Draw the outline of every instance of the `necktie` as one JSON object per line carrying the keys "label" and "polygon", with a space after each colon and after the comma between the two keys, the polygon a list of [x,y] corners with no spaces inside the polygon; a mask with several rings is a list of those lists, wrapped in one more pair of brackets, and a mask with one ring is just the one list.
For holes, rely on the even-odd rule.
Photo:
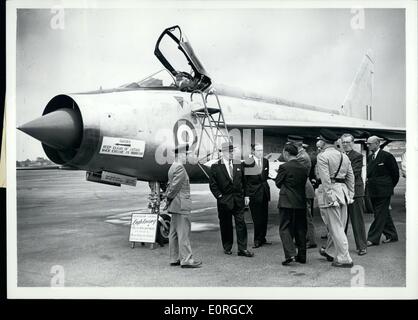
{"label": "necktie", "polygon": [[233,178],[233,163],[231,159],[229,162],[229,166],[230,174],[231,178]]}
{"label": "necktie", "polygon": [[374,154],[373,152],[372,159],[373,160],[375,160],[376,156],[375,152]]}

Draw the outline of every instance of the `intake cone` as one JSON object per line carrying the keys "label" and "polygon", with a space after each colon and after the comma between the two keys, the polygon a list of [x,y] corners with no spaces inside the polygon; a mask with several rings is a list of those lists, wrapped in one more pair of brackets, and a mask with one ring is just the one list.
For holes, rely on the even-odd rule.
{"label": "intake cone", "polygon": [[72,109],[66,109],[62,108],[42,116],[18,127],[17,128],[48,146],[59,150],[74,149],[78,147],[80,143],[82,135],[82,122],[80,116]]}

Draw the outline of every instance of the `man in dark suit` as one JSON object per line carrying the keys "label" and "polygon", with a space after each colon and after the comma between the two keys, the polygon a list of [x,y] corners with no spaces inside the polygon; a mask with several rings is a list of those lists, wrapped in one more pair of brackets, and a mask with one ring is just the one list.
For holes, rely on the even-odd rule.
{"label": "man in dark suit", "polygon": [[399,180],[399,169],[396,160],[392,154],[380,149],[380,139],[376,136],[370,136],[366,143],[372,154],[368,157],[366,186],[367,192],[372,204],[374,216],[374,221],[369,228],[367,246],[380,245],[380,239],[383,232],[386,238],[383,243],[395,242],[398,241],[398,235],[389,210],[390,202],[395,187]]}
{"label": "man in dark suit", "polygon": [[347,223],[345,227],[345,232],[347,234],[348,224],[351,219],[351,222],[357,250],[359,255],[365,255],[367,252],[367,243],[365,227],[363,216],[364,212],[364,185],[362,177],[363,158],[362,154],[353,150],[354,144],[354,137],[350,134],[343,134],[341,137],[341,144],[344,151],[350,160],[355,180],[353,203],[348,205],[348,216]]}
{"label": "man in dark suit", "polygon": [[[308,179],[305,186],[305,191],[307,202],[307,208],[306,212],[307,216],[307,247],[308,249],[317,247],[316,240],[315,232],[315,228],[313,222],[312,214],[313,210],[313,202],[315,197],[315,193],[314,189],[310,180]],[[303,145],[303,137],[293,135],[289,135],[287,139],[291,143],[297,147],[298,153],[296,158],[305,168],[309,177],[312,165],[311,158],[304,148]]]}
{"label": "man in dark suit", "polygon": [[[285,259],[281,264],[285,266],[295,261],[302,263],[306,263],[306,236],[307,228],[305,186],[308,175],[305,168],[296,158],[298,151],[295,145],[287,143],[283,150],[283,156],[286,162],[280,166],[275,180],[276,186],[280,189],[278,206],[279,210],[279,231],[285,255]],[[295,243],[296,243],[297,251],[296,253]],[[294,244],[293,239],[296,239]]]}
{"label": "man in dark suit", "polygon": [[221,159],[211,166],[209,181],[210,190],[217,200],[218,216],[220,224],[221,238],[225,255],[232,255],[233,237],[233,233],[232,216],[234,216],[238,247],[238,256],[253,257],[253,253],[247,250],[247,230],[244,218],[244,207],[249,204],[249,198],[247,194],[246,184],[244,172],[244,166],[240,160],[235,160],[233,155],[234,149],[233,145],[228,142],[224,142],[221,147],[222,155]]}
{"label": "man in dark suit", "polygon": [[251,159],[245,167],[245,172],[248,195],[250,199],[249,205],[254,225],[254,249],[266,244],[271,244],[271,242],[267,242],[266,237],[268,221],[268,203],[270,200],[270,189],[267,181],[269,172],[269,163],[267,159],[263,157],[263,148],[262,144],[256,144],[251,146],[252,148],[252,152]]}

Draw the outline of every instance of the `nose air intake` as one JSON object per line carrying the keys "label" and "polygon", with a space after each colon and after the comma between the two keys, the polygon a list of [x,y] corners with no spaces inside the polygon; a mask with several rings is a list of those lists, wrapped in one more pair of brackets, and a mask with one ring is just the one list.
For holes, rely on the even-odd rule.
{"label": "nose air intake", "polygon": [[59,150],[75,149],[79,146],[82,136],[82,123],[79,118],[79,116],[73,109],[65,108],[62,108],[46,114],[17,128],[20,130],[40,141],[44,144],[52,148]]}

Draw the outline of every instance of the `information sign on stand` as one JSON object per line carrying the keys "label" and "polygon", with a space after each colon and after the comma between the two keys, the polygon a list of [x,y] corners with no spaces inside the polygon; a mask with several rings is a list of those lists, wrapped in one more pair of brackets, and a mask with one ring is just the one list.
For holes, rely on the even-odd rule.
{"label": "information sign on stand", "polygon": [[158,214],[152,213],[136,213],[132,213],[129,240],[132,244],[132,249],[136,242],[145,243],[152,243],[152,244],[156,242],[156,236],[158,221]]}

